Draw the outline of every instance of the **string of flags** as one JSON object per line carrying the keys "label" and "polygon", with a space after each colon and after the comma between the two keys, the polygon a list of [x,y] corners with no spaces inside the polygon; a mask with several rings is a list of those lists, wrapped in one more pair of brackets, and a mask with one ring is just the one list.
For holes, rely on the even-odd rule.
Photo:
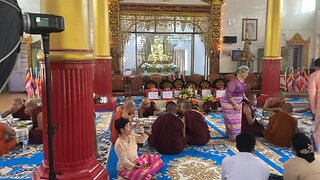
{"label": "string of flags", "polygon": [[35,75],[32,74],[33,72],[31,68],[27,68],[26,71],[25,87],[28,97],[32,97],[34,98],[35,94],[39,99],[42,94],[42,83],[40,70],[36,68],[35,71],[36,72]]}
{"label": "string of flags", "polygon": [[[290,69],[286,68],[285,74],[286,86],[286,91],[290,93],[307,93],[308,89],[308,80],[309,76],[308,73],[308,69],[303,67],[302,68],[294,69],[292,66]],[[289,70],[289,73],[287,75],[287,71]]]}

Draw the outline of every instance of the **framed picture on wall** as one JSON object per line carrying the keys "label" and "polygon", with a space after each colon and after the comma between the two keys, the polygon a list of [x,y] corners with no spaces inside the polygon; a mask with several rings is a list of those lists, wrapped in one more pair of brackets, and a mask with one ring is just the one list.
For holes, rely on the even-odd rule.
{"label": "framed picture on wall", "polygon": [[258,25],[258,19],[242,19],[242,41],[243,41],[247,38],[252,41],[257,41]]}
{"label": "framed picture on wall", "polygon": [[231,60],[233,61],[237,61],[237,57],[240,55],[241,51],[242,50],[232,50],[231,56]]}

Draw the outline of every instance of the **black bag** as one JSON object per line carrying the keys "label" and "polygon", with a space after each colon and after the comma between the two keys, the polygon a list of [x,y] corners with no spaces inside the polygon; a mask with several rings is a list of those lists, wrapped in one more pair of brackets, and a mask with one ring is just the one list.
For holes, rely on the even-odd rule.
{"label": "black bag", "polygon": [[283,176],[278,175],[274,174],[271,173],[269,176],[268,180],[283,180]]}

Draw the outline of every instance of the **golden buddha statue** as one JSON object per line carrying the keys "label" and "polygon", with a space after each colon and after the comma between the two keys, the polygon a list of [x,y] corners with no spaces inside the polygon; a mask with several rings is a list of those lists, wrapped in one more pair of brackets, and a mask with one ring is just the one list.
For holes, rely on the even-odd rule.
{"label": "golden buddha statue", "polygon": [[161,61],[166,61],[168,60],[168,56],[164,54],[163,44],[159,43],[159,38],[160,37],[156,36],[154,37],[154,41],[152,45],[151,46],[151,54],[149,54],[148,59],[149,63],[151,61],[152,63],[156,63],[158,61],[163,62]]}

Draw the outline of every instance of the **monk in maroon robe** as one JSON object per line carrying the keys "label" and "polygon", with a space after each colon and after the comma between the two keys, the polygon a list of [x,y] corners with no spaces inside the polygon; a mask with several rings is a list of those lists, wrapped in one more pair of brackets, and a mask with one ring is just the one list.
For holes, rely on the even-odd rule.
{"label": "monk in maroon robe", "polygon": [[20,118],[22,120],[30,119],[30,116],[28,115],[24,112],[25,110],[25,104],[24,106],[23,102],[21,98],[14,98],[12,104],[13,102],[12,107],[4,112],[1,117],[4,118],[11,114],[12,114],[13,119],[14,118]]}
{"label": "monk in maroon robe", "polygon": [[182,103],[181,108],[184,116],[183,119],[185,123],[186,133],[188,141],[187,143],[191,145],[206,145],[210,138],[210,133],[209,128],[205,121],[205,117],[199,112],[192,109],[192,105],[190,101],[186,101]]}
{"label": "monk in maroon robe", "polygon": [[261,136],[263,136],[262,131],[263,133],[264,127],[257,122],[255,112],[251,106],[256,104],[256,96],[253,94],[248,94],[247,97],[249,99],[244,99],[242,109],[243,109],[242,113],[241,128],[241,133],[249,133]]}
{"label": "monk in maroon robe", "polygon": [[32,129],[29,132],[29,139],[31,143],[42,144],[43,140],[42,133],[43,135],[43,130],[42,111],[42,107],[37,105],[36,101],[32,99],[28,100],[25,104],[26,106],[25,113],[31,116],[32,121],[33,125]]}
{"label": "monk in maroon robe", "polygon": [[152,134],[149,138],[149,142],[152,147],[156,149],[159,153],[166,154],[177,154],[181,152],[184,148],[187,142],[187,141],[184,128],[184,124],[182,120],[175,114],[177,109],[176,110],[176,105],[173,103],[171,103],[167,105],[166,113],[159,116],[155,121],[152,126]]}
{"label": "monk in maroon robe", "polygon": [[149,98],[146,97],[142,99],[140,107],[138,109],[138,113],[140,118],[143,117],[147,117],[157,115],[155,116],[159,116],[161,111],[160,110],[157,106],[155,102],[152,101],[150,102]]}

